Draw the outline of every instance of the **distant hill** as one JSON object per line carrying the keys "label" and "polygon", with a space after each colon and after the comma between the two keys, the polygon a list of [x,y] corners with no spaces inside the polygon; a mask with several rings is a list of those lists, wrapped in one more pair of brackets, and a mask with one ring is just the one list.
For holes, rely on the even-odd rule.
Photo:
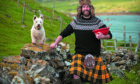
{"label": "distant hill", "polygon": [[[20,49],[27,43],[31,43],[31,41],[30,30],[33,24],[33,15],[37,15],[39,18],[39,10],[44,16],[44,26],[46,33],[46,38],[48,38],[51,40],[46,42],[46,43],[50,43],[49,44],[53,42],[55,38],[59,35],[60,31],[60,22],[59,18],[60,16],[63,20],[63,23],[62,28],[64,28],[70,23],[72,19],[66,16],[65,14],[55,11],[55,14],[54,23],[52,18],[53,12],[51,8],[43,7],[37,2],[36,2],[33,0],[25,0],[26,2],[24,21],[24,23],[22,23],[23,8],[24,0],[19,0],[19,4],[17,6],[17,0],[0,0],[0,36],[0,58],[4,56],[19,55],[20,53]],[[74,42],[74,38],[69,37],[63,40],[67,42],[70,44],[73,44]],[[73,35],[72,37],[74,37]]]}
{"label": "distant hill", "polygon": [[[92,4],[92,6],[93,4],[95,8],[95,12],[98,13],[112,13],[125,12],[123,13],[132,12],[130,13],[136,12],[140,12],[140,0],[91,0]],[[79,0],[55,0],[55,8],[56,10],[66,13],[76,13],[77,6],[79,5]],[[47,7],[52,8],[53,4],[53,2],[54,0],[35,0],[38,1],[41,3],[42,3],[43,6]]]}

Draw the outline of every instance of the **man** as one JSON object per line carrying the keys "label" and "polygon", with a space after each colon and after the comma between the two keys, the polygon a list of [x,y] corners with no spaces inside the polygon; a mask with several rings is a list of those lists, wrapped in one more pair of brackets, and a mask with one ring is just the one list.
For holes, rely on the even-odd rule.
{"label": "man", "polygon": [[[112,78],[109,72],[106,68],[106,67],[103,62],[100,56],[101,44],[100,39],[111,39],[112,37],[112,35],[110,31],[109,32],[107,35],[103,35],[102,33],[98,33],[96,36],[92,31],[94,30],[106,27],[106,26],[101,20],[96,17],[95,16],[94,11],[94,7],[90,4],[90,0],[80,0],[80,5],[77,10],[77,15],[76,19],[69,24],[60,34],[57,38],[55,42],[50,45],[51,48],[56,48],[57,44],[64,38],[68,36],[73,33],[75,34],[75,40],[76,38],[75,45],[75,54],[72,58],[71,67],[69,71],[70,71],[70,74],[73,74],[73,78],[74,78],[73,84],[76,84],[76,81],[78,81],[77,83],[81,84],[80,83],[78,80],[81,78],[81,79],[86,80],[90,82],[90,84],[100,83],[104,83],[108,82],[112,80]],[[86,59],[86,58],[90,57],[92,59],[87,60]],[[91,65],[88,64],[92,63],[91,64]],[[87,66],[84,65],[87,64]],[[95,62],[95,67],[94,65]],[[86,61],[85,63],[85,59]],[[93,61],[94,60],[96,61]]]}

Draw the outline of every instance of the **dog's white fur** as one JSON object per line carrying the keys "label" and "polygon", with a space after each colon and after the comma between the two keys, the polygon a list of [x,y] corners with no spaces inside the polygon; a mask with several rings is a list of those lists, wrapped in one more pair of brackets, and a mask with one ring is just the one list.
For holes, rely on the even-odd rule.
{"label": "dog's white fur", "polygon": [[32,27],[31,32],[32,43],[36,44],[39,40],[39,43],[44,44],[45,40],[45,31],[43,25],[43,15],[39,15],[41,16],[38,18],[36,16],[35,14],[33,18],[33,23],[34,23]]}

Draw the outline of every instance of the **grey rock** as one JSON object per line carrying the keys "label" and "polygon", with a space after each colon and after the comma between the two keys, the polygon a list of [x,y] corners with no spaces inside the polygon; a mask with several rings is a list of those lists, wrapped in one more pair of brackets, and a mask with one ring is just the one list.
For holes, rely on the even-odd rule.
{"label": "grey rock", "polygon": [[111,72],[112,74],[121,78],[122,78],[126,77],[125,73],[121,70],[116,68],[117,69],[112,69]]}

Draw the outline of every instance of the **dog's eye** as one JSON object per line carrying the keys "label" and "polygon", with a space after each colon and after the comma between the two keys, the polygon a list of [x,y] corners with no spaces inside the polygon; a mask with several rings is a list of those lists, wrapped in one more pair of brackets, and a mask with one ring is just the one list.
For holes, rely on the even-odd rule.
{"label": "dog's eye", "polygon": [[41,20],[40,23],[42,23]]}
{"label": "dog's eye", "polygon": [[37,21],[36,22],[37,24]]}

